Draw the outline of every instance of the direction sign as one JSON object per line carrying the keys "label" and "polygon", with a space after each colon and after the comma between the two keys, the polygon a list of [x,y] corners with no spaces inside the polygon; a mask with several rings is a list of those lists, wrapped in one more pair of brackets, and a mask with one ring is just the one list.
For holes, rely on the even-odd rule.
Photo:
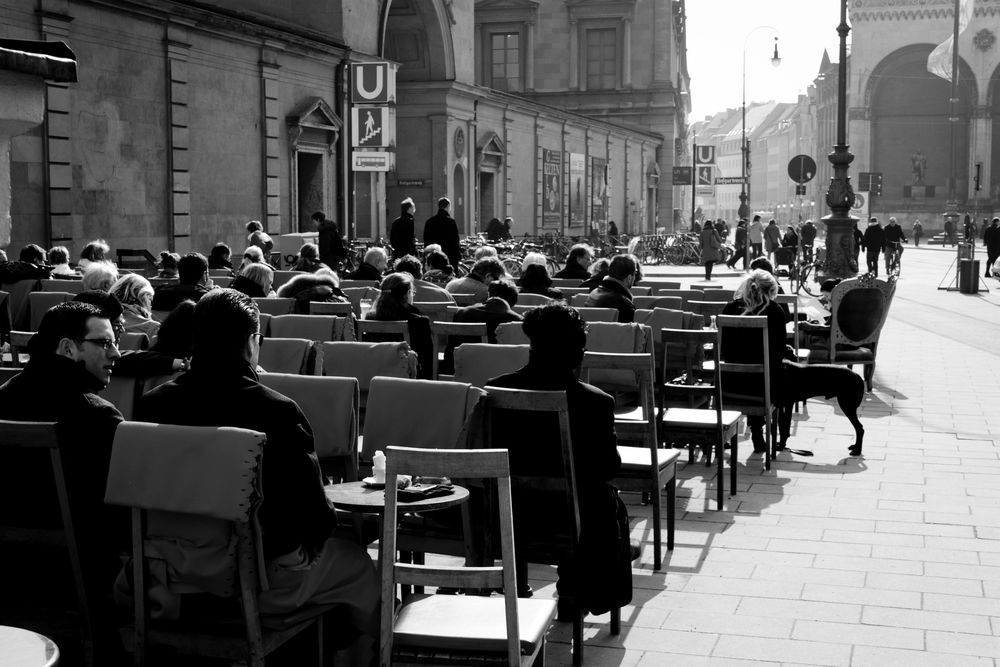
{"label": "direction sign", "polygon": [[723,177],[719,176],[721,177],[716,177],[714,181],[715,185],[741,185],[745,183],[746,179],[742,177]]}
{"label": "direction sign", "polygon": [[799,184],[803,184],[813,179],[816,173],[817,167],[815,160],[807,155],[797,155],[788,163],[788,174],[793,181]]}
{"label": "direction sign", "polygon": [[713,166],[697,166],[697,185],[702,186],[709,186],[713,185]]}
{"label": "direction sign", "polygon": [[695,164],[705,164],[710,165],[715,163],[715,146],[707,145],[698,145],[696,149],[695,160]]}
{"label": "direction sign", "polygon": [[673,177],[672,182],[673,185],[692,185],[692,167],[688,166],[674,166],[672,173]]}
{"label": "direction sign", "polygon": [[386,104],[395,103],[396,92],[395,80],[396,66],[388,62],[368,62],[364,63],[351,63],[351,103],[356,104]]}
{"label": "direction sign", "polygon": [[363,147],[382,148],[394,145],[394,125],[391,121],[389,106],[374,106],[366,107],[356,106],[351,108],[352,114],[352,146],[356,148]]}
{"label": "direction sign", "polygon": [[880,197],[882,190],[882,178],[883,174],[880,172],[859,172],[858,191],[863,192],[871,192]]}
{"label": "direction sign", "polygon": [[356,151],[352,151],[352,171],[369,171],[386,172],[391,171],[393,162],[392,158],[393,154],[385,151],[368,151],[364,152]]}

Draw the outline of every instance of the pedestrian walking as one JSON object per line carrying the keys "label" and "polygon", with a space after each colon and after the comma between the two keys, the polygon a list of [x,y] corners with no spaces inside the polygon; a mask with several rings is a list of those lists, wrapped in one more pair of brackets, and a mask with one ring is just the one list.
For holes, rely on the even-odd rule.
{"label": "pedestrian walking", "polygon": [[417,254],[414,224],[415,205],[412,199],[408,197],[400,202],[401,211],[400,216],[391,223],[390,230],[390,243],[393,251],[392,258],[396,259],[404,256]]}
{"label": "pedestrian walking", "polygon": [[951,244],[953,247],[956,243],[956,224],[954,220],[949,217],[945,219],[944,227],[945,239],[943,244]]}
{"label": "pedestrian walking", "polygon": [[976,235],[978,230],[974,219],[967,213],[964,220],[964,238],[965,242],[970,244],[975,245]]}
{"label": "pedestrian walking", "polygon": [[986,277],[990,277],[991,273],[991,268],[1000,256],[1000,217],[994,217],[989,225],[984,231],[983,239],[987,252],[987,260],[985,273]]}
{"label": "pedestrian walking", "polygon": [[751,259],[755,259],[763,254],[763,236],[764,228],[759,215],[755,215],[748,228],[748,236],[750,245]]}
{"label": "pedestrian walking", "polygon": [[783,244],[781,243],[782,237],[781,232],[774,219],[771,219],[764,231],[764,241],[766,253],[769,258],[774,264],[774,253]]}
{"label": "pedestrian walking", "polygon": [[864,245],[863,235],[859,228],[857,223],[855,223],[853,231],[854,251],[855,256],[854,260],[855,268],[859,268],[859,260],[860,252]]}
{"label": "pedestrian walking", "polygon": [[807,219],[800,231],[800,239],[802,250],[803,262],[812,262],[813,256],[813,250],[817,233],[816,227],[811,219]]}
{"label": "pedestrian walking", "polygon": [[914,241],[915,247],[919,247],[919,241],[923,234],[923,229],[922,225],[919,220],[920,219],[915,219],[912,228],[912,234]]}
{"label": "pedestrian walking", "polygon": [[876,217],[871,217],[868,226],[863,235],[862,243],[866,250],[867,271],[877,276],[878,274],[878,265],[879,255],[886,242],[885,231],[879,223]]}
{"label": "pedestrian walking", "polygon": [[738,262],[742,262],[742,268],[746,271],[747,239],[747,222],[744,218],[738,221],[734,236],[735,253],[726,265],[731,269],[735,269]]}
{"label": "pedestrian walking", "polygon": [[458,228],[456,222],[450,215],[451,201],[446,197],[441,197],[438,201],[438,208],[437,213],[425,222],[423,237],[425,246],[433,244],[439,244],[443,253],[449,258],[450,265],[457,268],[461,262],[461,248]]}
{"label": "pedestrian walking", "polygon": [[700,235],[701,243],[702,259],[705,269],[705,281],[711,280],[712,269],[716,263],[722,259],[721,252],[722,242],[720,237],[714,226],[710,222],[706,221]]}

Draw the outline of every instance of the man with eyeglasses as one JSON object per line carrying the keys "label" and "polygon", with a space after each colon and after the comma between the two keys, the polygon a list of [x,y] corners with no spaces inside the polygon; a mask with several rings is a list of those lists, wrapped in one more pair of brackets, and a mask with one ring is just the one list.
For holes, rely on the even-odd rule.
{"label": "man with eyeglasses", "polygon": [[[109,382],[119,356],[112,324],[96,305],[67,301],[47,310],[29,344],[30,359],[22,371],[0,387],[0,419],[56,422],[70,507],[81,545],[82,578],[95,607],[94,618],[98,619],[97,664],[114,664],[122,649],[112,622],[113,615],[103,606],[120,564],[118,553],[128,545],[128,513],[103,503],[113,437],[123,415],[110,403],[97,395]],[[47,456],[32,456],[44,453],[7,449],[0,459],[0,525],[61,528],[58,496]],[[6,549],[4,571],[18,576],[0,581],[6,599],[17,600],[15,589],[24,588],[29,600],[38,597],[37,583],[66,570],[65,552],[41,549],[39,545],[26,545],[24,549]],[[53,602],[76,608],[71,594],[67,600]]]}

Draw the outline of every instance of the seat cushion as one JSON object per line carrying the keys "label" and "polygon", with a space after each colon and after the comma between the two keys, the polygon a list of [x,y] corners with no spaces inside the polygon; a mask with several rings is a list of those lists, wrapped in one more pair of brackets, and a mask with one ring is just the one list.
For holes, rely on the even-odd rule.
{"label": "seat cushion", "polygon": [[[648,471],[651,463],[651,455],[648,447],[617,446],[617,449],[622,462],[621,471]],[[680,457],[680,451],[673,449],[657,449],[658,469],[663,469],[674,463]]]}
{"label": "seat cushion", "polygon": [[[662,420],[665,430],[671,427],[682,428],[698,428],[715,426],[716,420],[716,411],[712,409],[696,409],[671,407],[666,410]],[[727,428],[737,423],[742,415],[739,411],[723,410],[722,415],[723,428]]]}
{"label": "seat cushion", "polygon": [[[837,349],[836,354],[835,363],[870,363],[874,362],[874,356],[870,348],[862,347],[850,349]],[[809,363],[829,363],[829,348],[814,348],[810,350]]]}
{"label": "seat cushion", "polygon": [[[485,597],[462,595],[415,595],[408,598],[398,612],[393,632],[395,645],[399,647],[433,647],[453,650],[502,653],[507,650],[505,610],[505,599],[499,596]],[[542,642],[556,612],[556,601],[540,599],[518,599],[518,626],[522,654],[531,655]]]}

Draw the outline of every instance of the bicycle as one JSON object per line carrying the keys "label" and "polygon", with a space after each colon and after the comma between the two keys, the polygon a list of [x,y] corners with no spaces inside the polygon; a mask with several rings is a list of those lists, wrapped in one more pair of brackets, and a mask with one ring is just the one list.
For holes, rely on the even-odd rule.
{"label": "bicycle", "polygon": [[886,269],[887,277],[899,277],[901,268],[901,257],[903,250],[901,242],[897,241],[890,242],[892,248],[885,253]]}
{"label": "bicycle", "polygon": [[818,270],[825,264],[825,248],[815,248],[815,257],[813,261],[807,261],[803,260],[795,263],[789,273],[793,284],[795,284],[794,291],[797,295],[802,289],[809,295],[815,297],[819,297],[821,292],[817,276]]}

